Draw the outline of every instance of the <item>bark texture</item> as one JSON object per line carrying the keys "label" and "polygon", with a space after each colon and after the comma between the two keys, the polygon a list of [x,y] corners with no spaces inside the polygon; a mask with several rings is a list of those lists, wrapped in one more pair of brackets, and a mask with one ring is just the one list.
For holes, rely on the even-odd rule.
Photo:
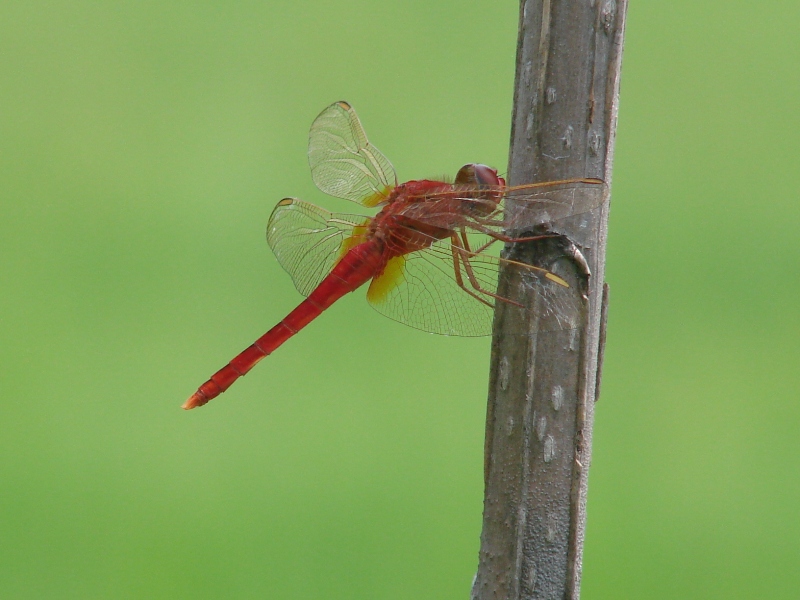
{"label": "bark texture", "polygon": [[[590,194],[604,194],[600,207],[559,222],[549,229],[564,236],[508,247],[505,253],[512,259],[549,268],[570,282],[581,308],[568,316],[574,327],[563,328],[551,315],[509,310],[500,302],[496,311],[487,415],[484,514],[478,572],[472,589],[473,600],[575,599],[579,597],[594,405],[599,382],[602,342],[604,263],[626,0],[529,0],[521,4],[509,170],[510,185],[582,177],[604,179],[602,190],[589,187],[569,193],[585,194],[587,206],[593,204]],[[499,293],[529,306],[537,300],[517,269],[509,268],[501,277]],[[587,261],[576,260],[575,248]]]}

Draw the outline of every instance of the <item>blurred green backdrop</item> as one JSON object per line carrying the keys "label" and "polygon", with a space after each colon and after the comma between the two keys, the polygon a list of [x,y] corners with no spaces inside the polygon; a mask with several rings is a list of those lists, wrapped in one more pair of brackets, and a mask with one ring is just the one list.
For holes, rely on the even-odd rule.
{"label": "blurred green backdrop", "polygon": [[[308,126],[321,108],[340,98],[354,103],[372,139],[405,179],[450,173],[467,161],[506,166],[517,20],[517,2],[167,2],[5,1],[0,11],[0,598],[125,598],[466,599],[477,562],[482,505],[482,451],[489,341],[429,336],[383,318],[368,307],[361,293],[349,296],[209,407],[186,414],[178,407],[210,374],[291,310],[300,298],[264,243],[264,225],[276,200],[291,194],[341,210],[312,187],[305,156]],[[583,587],[584,598],[797,598],[800,590],[800,355],[798,207],[800,3],[633,2],[629,10],[608,254],[612,300],[603,394],[597,413]]]}

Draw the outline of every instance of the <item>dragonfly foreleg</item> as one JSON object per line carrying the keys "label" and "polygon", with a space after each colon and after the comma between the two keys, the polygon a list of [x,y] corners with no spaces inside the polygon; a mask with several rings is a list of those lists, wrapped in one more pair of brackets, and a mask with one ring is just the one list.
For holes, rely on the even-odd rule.
{"label": "dragonfly foreleg", "polygon": [[[517,237],[512,237],[496,231],[476,220],[469,224],[471,228],[492,238],[507,243],[518,243],[527,242],[550,238],[559,237],[559,234],[548,233],[533,236]],[[494,225],[500,225],[496,221]]]}

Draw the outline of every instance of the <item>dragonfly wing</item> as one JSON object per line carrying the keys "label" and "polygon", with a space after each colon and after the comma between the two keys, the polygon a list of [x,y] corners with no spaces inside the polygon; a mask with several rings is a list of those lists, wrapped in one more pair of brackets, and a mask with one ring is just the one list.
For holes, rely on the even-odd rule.
{"label": "dragonfly wing", "polygon": [[269,220],[267,228],[267,241],[281,266],[289,273],[297,290],[304,296],[308,296],[330,272],[335,265],[348,249],[362,241],[370,218],[358,215],[332,213],[314,205],[295,198],[286,198],[277,203]]}
{"label": "dragonfly wing", "polygon": [[396,174],[389,160],[376,148],[370,144],[355,111],[348,103],[341,101],[329,106],[316,118],[311,127],[309,138],[308,157],[313,181],[320,190],[330,195],[358,202],[366,206],[374,206],[385,200],[391,190],[397,183]]}
{"label": "dragonfly wing", "polygon": [[374,279],[368,291],[368,300],[375,309],[392,319],[431,333],[462,336],[482,336],[491,334],[494,310],[492,305],[506,301],[519,310],[529,310],[497,295],[498,278],[501,265],[505,264],[522,271],[519,275],[534,293],[530,309],[554,318],[547,319],[548,327],[554,329],[570,329],[576,325],[572,317],[580,308],[579,294],[565,280],[546,269],[507,261],[499,256],[503,244],[489,237],[474,233],[459,236],[458,247],[454,247],[452,239],[434,241],[429,248],[392,259],[382,274]]}
{"label": "dragonfly wing", "polygon": [[606,200],[605,188],[602,181],[593,179],[530,184],[512,187],[496,186],[473,186],[469,185],[455,186],[414,197],[402,213],[407,217],[436,227],[451,227],[457,223],[476,230],[512,233],[526,228],[530,229],[540,225],[559,222],[592,210]]}
{"label": "dragonfly wing", "polygon": [[[468,295],[458,284],[454,276],[454,263],[449,241],[439,242],[427,249],[391,259],[382,275],[373,280],[367,293],[368,301],[377,311],[392,319],[418,329],[432,333],[462,336],[482,336],[491,334],[493,308]],[[496,288],[496,273],[494,273],[494,284]]]}
{"label": "dragonfly wing", "polygon": [[555,222],[591,211],[603,203],[606,198],[606,187],[601,180],[586,179],[581,181],[566,183],[550,182],[509,187],[505,192],[502,203],[505,210],[505,219],[510,230]]}

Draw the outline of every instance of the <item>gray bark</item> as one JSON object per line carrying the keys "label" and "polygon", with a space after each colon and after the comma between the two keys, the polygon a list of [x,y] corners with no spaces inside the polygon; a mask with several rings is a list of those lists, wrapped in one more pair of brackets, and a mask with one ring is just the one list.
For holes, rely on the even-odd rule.
{"label": "gray bark", "polygon": [[[496,310],[487,414],[484,515],[479,565],[472,592],[473,600],[572,599],[579,598],[594,406],[599,387],[602,341],[604,263],[626,0],[529,0],[521,3],[509,174],[510,185],[582,177],[603,179],[602,192],[585,185],[570,193],[586,196],[587,207],[593,205],[591,193],[605,195],[599,207],[553,224],[548,230],[565,236],[510,246],[504,252],[512,259],[549,268],[568,280],[577,299],[572,329],[553,325],[552,315],[536,313],[536,298],[517,268],[509,267],[501,275],[499,293],[532,308],[528,311],[513,310],[499,302]],[[590,275],[576,258],[575,247],[585,257]]]}

